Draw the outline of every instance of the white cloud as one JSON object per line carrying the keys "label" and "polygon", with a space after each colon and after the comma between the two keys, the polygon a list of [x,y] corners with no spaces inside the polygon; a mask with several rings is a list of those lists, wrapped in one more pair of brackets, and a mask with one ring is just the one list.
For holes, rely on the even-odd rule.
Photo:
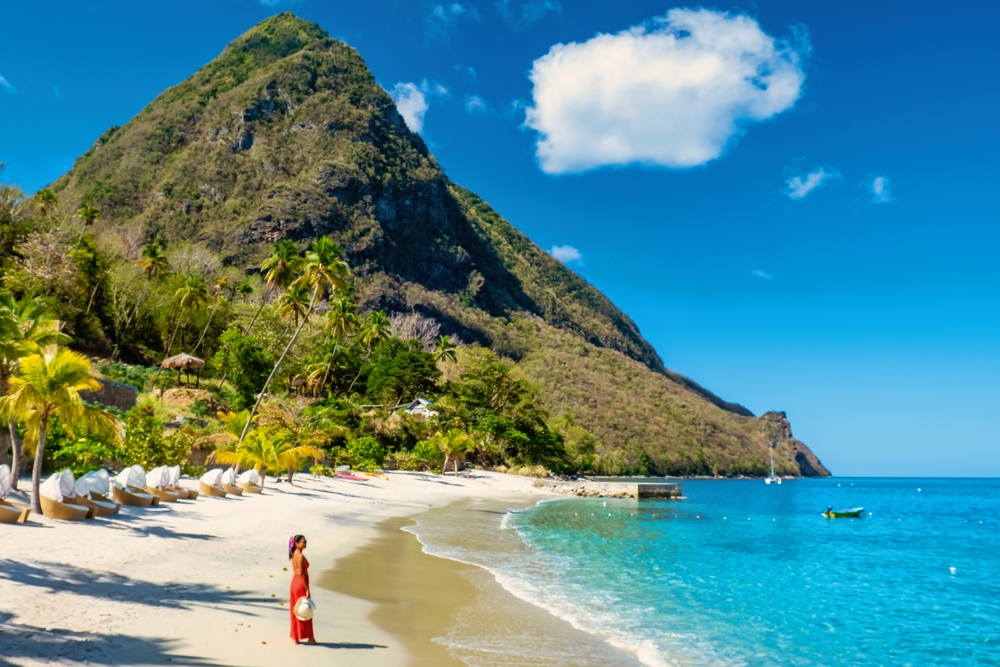
{"label": "white cloud", "polygon": [[17,88],[2,76],[0,76],[0,87],[4,88],[7,94],[17,94]]}
{"label": "white cloud", "polygon": [[810,192],[819,187],[831,179],[839,178],[840,174],[836,169],[824,167],[819,167],[804,175],[798,175],[788,178],[785,183],[785,194],[790,198],[794,200],[799,200],[807,196]]}
{"label": "white cloud", "polygon": [[873,196],[873,203],[886,203],[894,201],[890,191],[890,182],[888,178],[884,176],[875,176],[871,182],[869,189]]}
{"label": "white cloud", "polygon": [[529,0],[518,6],[510,0],[500,0],[497,4],[497,8],[504,20],[513,25],[526,26],[530,25],[549,12],[561,13],[562,8],[559,0]]}
{"label": "white cloud", "polygon": [[448,90],[439,83],[429,82],[425,79],[419,85],[411,82],[400,82],[395,85],[391,93],[396,105],[397,109],[411,131],[421,133],[423,126],[424,118],[429,106],[429,98],[435,96],[447,96]]}
{"label": "white cloud", "polygon": [[477,72],[473,67],[469,66],[465,66],[460,64],[455,64],[455,70],[462,73],[466,74],[471,80],[476,81],[477,79]]}
{"label": "white cloud", "polygon": [[767,273],[762,270],[756,269],[751,271],[751,275],[766,280],[770,281],[774,279],[775,274],[771,273]]}
{"label": "white cloud", "polygon": [[672,9],[665,16],[615,34],[599,34],[584,43],[557,44],[533,63],[530,78],[533,84],[533,105],[527,109],[525,125],[539,133],[535,150],[543,172],[552,173],[577,172],[604,166],[636,163],[677,168],[695,167],[719,157],[732,139],[750,122],[764,121],[793,106],[801,94],[804,77],[801,60],[809,47],[804,35],[796,45],[767,36],[753,17],[701,9]]}
{"label": "white cloud", "polygon": [[489,107],[483,99],[477,95],[472,95],[465,98],[465,107],[467,111],[471,113],[488,111]]}
{"label": "white cloud", "polygon": [[415,83],[400,82],[395,85],[391,94],[399,112],[405,120],[407,126],[411,131],[419,133],[422,131],[424,117],[428,107],[426,96]]}
{"label": "white cloud", "polygon": [[446,28],[460,18],[466,18],[479,19],[478,14],[474,7],[469,6],[458,3],[433,4],[431,11],[426,20],[429,34],[436,34],[444,37]]}
{"label": "white cloud", "polygon": [[583,255],[578,249],[570,245],[558,246],[554,246],[550,249],[550,254],[559,261],[565,264],[572,262],[576,262],[583,266]]}

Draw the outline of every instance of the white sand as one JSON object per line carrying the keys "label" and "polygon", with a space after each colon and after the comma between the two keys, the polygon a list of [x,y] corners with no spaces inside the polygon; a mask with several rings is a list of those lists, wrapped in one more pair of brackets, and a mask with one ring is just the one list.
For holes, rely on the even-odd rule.
{"label": "white sand", "polygon": [[[268,482],[264,495],[229,499],[202,498],[151,508],[123,508],[118,516],[79,523],[59,522],[32,515],[29,525],[0,525],[0,667],[11,665],[261,665],[406,665],[409,657],[398,642],[367,620],[372,604],[312,587],[318,609],[314,628],[323,647],[294,646],[289,637],[287,540],[295,532],[308,536],[307,554],[314,577],[375,535],[373,525],[390,517],[410,515],[466,497],[484,497],[520,493],[541,495],[526,478],[475,471],[457,477],[390,472],[390,479],[365,482],[298,476],[294,484]],[[195,489],[194,481],[181,483]]]}

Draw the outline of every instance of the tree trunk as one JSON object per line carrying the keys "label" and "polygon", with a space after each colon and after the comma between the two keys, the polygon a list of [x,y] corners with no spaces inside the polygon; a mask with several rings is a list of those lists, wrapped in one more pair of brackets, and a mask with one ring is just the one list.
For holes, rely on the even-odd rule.
{"label": "tree trunk", "polygon": [[40,503],[40,477],[41,477],[47,426],[47,417],[42,415],[39,426],[38,441],[32,475],[32,490],[31,505],[32,511],[40,515],[42,514]]}
{"label": "tree trunk", "polygon": [[256,401],[248,417],[242,433],[236,447],[243,442],[259,406],[263,399],[271,382],[275,376],[281,364],[300,333],[312,312],[319,293],[319,286],[317,285],[314,290],[309,307],[304,317],[276,363],[265,384],[258,396]]}
{"label": "tree trunk", "polygon": [[262,301],[260,306],[251,320],[246,329],[243,333],[243,335],[249,335],[253,325],[261,312],[263,308],[267,303],[267,296],[271,293],[273,288],[269,288],[262,297]]}
{"label": "tree trunk", "polygon": [[11,463],[13,489],[17,491],[18,480],[20,476],[24,462],[23,446],[18,433],[16,424],[12,416],[8,422],[13,452],[12,465]]}
{"label": "tree trunk", "polygon": [[197,353],[210,326],[214,317],[214,315],[218,307],[219,303],[218,298],[210,314],[210,317],[198,340],[198,341],[192,353],[193,354]]}
{"label": "tree trunk", "polygon": [[335,346],[329,362],[326,369],[322,382],[319,387],[317,391],[314,391],[314,398],[316,397],[319,391],[322,391],[326,384],[329,377],[334,359],[337,352],[337,346]]}
{"label": "tree trunk", "polygon": [[361,365],[357,374],[353,380],[346,393],[349,396],[352,389],[358,379],[369,359],[373,351],[373,348],[370,348],[366,356],[365,361]]}
{"label": "tree trunk", "polygon": [[[165,359],[169,357],[172,346],[183,317],[183,311],[179,316],[174,330],[167,347],[164,357]],[[152,389],[155,391],[158,378],[163,368],[161,362],[161,365],[158,369],[152,384]]]}
{"label": "tree trunk", "polygon": [[446,455],[444,463],[442,467],[442,474],[446,474],[447,470],[447,466],[450,458],[448,454],[446,452]]}
{"label": "tree trunk", "polygon": [[289,467],[287,474],[287,481],[290,485],[292,483],[294,474],[294,471],[292,467]]}

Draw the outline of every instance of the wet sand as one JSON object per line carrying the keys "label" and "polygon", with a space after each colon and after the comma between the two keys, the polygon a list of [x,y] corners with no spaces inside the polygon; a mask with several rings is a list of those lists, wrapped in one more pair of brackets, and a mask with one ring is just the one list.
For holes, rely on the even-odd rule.
{"label": "wet sand", "polygon": [[407,664],[415,667],[460,666],[464,664],[453,658],[447,648],[433,639],[446,634],[457,613],[475,597],[475,588],[462,575],[475,567],[425,554],[420,543],[413,535],[400,529],[413,524],[412,518],[394,518],[377,525],[378,536],[361,548],[337,561],[333,569],[323,572],[316,582],[320,587],[376,604],[368,618],[403,644],[408,655]]}
{"label": "wet sand", "polygon": [[367,619],[405,649],[407,665],[452,667],[470,664],[480,667],[642,667],[636,656],[610,646],[603,637],[588,633],[505,590],[490,572],[478,566],[428,554],[414,533],[447,533],[451,545],[467,544],[488,552],[525,548],[513,532],[496,530],[508,507],[528,507],[535,502],[513,497],[468,499],[405,518],[394,517],[375,526],[376,536],[360,548],[337,560],[332,568],[316,578],[315,584],[325,590],[374,605]]}

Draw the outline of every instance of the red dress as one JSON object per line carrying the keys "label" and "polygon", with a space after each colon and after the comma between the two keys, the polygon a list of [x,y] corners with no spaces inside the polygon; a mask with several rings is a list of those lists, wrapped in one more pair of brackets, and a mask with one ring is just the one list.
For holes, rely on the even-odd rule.
{"label": "red dress", "polygon": [[[305,640],[314,640],[313,623],[311,619],[307,621],[301,621],[294,614],[295,606],[299,599],[306,596],[306,585],[303,576],[296,574],[293,577],[290,588],[290,601],[291,635],[292,639],[298,642]],[[302,568],[303,574],[308,575],[309,564],[303,555],[302,564]]]}

